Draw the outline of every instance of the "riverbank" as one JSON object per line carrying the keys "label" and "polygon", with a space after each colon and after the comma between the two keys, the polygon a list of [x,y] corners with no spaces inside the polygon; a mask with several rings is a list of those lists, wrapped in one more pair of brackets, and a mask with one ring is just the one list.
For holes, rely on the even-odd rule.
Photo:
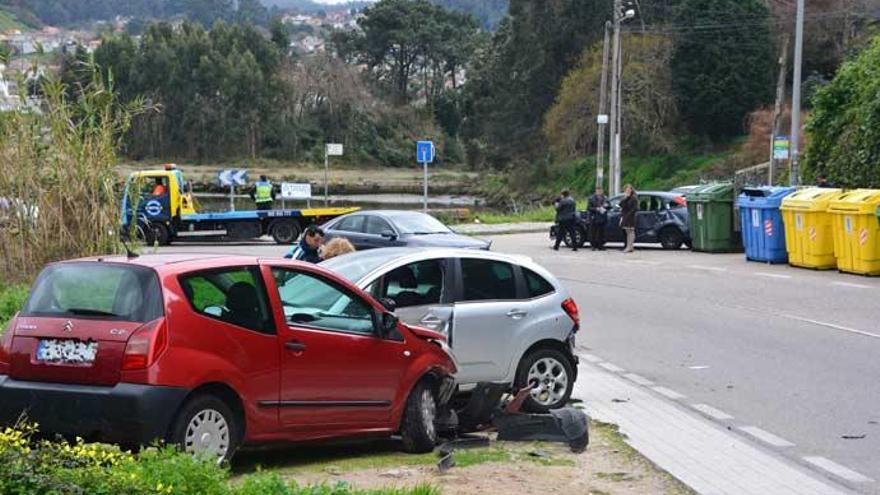
{"label": "riverbank", "polygon": [[[251,182],[264,174],[274,182],[287,182],[310,183],[315,197],[323,195],[324,181],[324,167],[313,164],[258,160],[254,162],[203,164],[177,163],[197,192],[225,192],[218,184],[218,174],[221,169],[247,169]],[[423,170],[414,164],[412,168],[376,168],[364,169],[333,165],[331,160],[328,176],[328,189],[330,194],[338,195],[389,194],[423,194]],[[445,167],[441,169],[429,169],[429,193],[433,195],[449,195],[466,196],[479,195],[486,174]],[[126,162],[118,167],[121,176],[126,177],[133,171],[161,168],[163,164],[155,162]]]}

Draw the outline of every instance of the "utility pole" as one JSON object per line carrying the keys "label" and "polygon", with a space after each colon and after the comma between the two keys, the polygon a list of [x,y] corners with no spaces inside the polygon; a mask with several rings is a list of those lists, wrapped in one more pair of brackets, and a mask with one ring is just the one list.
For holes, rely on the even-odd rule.
{"label": "utility pole", "polygon": [[797,18],[795,43],[794,78],[792,98],[791,155],[790,185],[795,186],[800,184],[800,151],[799,146],[800,137],[802,68],[803,48],[803,39],[805,0],[797,0]]}
{"label": "utility pole", "polygon": [[617,157],[619,156],[618,151],[618,121],[617,116],[619,109],[618,103],[619,95],[619,83],[618,79],[619,75],[618,67],[620,63],[620,33],[622,0],[614,0],[613,13],[613,34],[611,100],[610,119],[609,178],[610,195],[619,195],[618,170]]}
{"label": "utility pole", "polygon": [[768,186],[774,185],[776,160],[775,157],[775,139],[779,134],[782,108],[785,100],[785,85],[787,73],[787,68],[788,52],[790,41],[790,37],[787,33],[783,39],[779,61],[779,70],[775,104],[773,116],[770,140],[770,156],[768,172]]}
{"label": "utility pole", "polygon": [[605,25],[603,52],[603,65],[600,86],[600,94],[598,124],[597,165],[596,176],[596,187],[604,187],[604,161],[605,134],[608,117],[606,113],[607,93],[609,42],[611,22],[607,21]]}

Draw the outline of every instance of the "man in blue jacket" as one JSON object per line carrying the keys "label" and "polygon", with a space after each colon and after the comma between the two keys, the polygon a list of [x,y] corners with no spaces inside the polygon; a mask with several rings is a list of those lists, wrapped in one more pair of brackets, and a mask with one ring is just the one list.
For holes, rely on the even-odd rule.
{"label": "man in blue jacket", "polygon": [[324,240],[324,233],[322,229],[317,226],[313,225],[307,228],[298,242],[293,245],[293,246],[283,258],[291,259],[313,263],[319,263],[321,259],[318,251]]}

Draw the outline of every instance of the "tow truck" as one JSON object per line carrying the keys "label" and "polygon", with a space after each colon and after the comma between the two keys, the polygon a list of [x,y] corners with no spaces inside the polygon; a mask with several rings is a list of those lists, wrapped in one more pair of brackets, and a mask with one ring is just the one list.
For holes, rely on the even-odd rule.
{"label": "tow truck", "polygon": [[159,170],[134,171],[128,178],[122,201],[122,230],[124,237],[133,233],[148,244],[168,245],[175,241],[187,238],[237,240],[255,239],[267,235],[271,236],[277,244],[291,244],[296,240],[304,228],[313,224],[319,225],[335,217],[359,210],[355,207],[347,207],[211,212],[199,213],[196,209],[191,184],[185,181],[182,171],[172,163]]}

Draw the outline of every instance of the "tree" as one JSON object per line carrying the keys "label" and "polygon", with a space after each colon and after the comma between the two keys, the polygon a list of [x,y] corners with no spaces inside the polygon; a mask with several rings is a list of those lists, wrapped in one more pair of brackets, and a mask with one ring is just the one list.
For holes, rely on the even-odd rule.
{"label": "tree", "polygon": [[843,187],[880,187],[880,125],[880,73],[876,70],[880,63],[880,37],[876,37],[867,49],[843,65],[831,84],[819,89],[813,101],[813,109],[807,127],[807,143],[804,172],[809,180],[823,173]]}
{"label": "tree", "polygon": [[530,160],[546,151],[541,130],[545,112],[553,105],[562,79],[576,63],[584,48],[599,39],[610,13],[611,2],[600,0],[511,0],[509,17],[502,22],[490,43],[477,51],[467,84],[463,133],[471,150],[480,150],[480,155],[471,155],[472,164],[485,161],[496,167],[503,167],[513,162]]}
{"label": "tree", "polygon": [[[672,88],[672,77],[669,64],[673,51],[673,44],[669,38],[661,35],[633,35],[625,38],[622,51],[623,55],[623,122],[625,146],[642,153],[668,152],[673,146],[678,113]],[[544,131],[553,149],[560,155],[566,158],[578,157],[595,151],[598,108],[602,67],[602,47],[600,42],[585,51],[578,66],[569,73],[564,80],[555,104],[546,114]]]}
{"label": "tree", "polygon": [[237,22],[246,24],[265,25],[269,22],[269,10],[258,0],[238,0],[238,7],[236,17]]}
{"label": "tree", "polygon": [[743,134],[747,113],[773,100],[775,50],[770,31],[769,11],[761,0],[681,0],[674,9],[674,27],[671,31],[679,34],[672,62],[673,85],[685,122],[692,132],[714,138],[720,138]]}
{"label": "tree", "polygon": [[379,83],[386,86],[396,102],[401,104],[408,103],[420,86],[428,104],[441,93],[447,80],[451,80],[455,86],[455,76],[472,49],[472,41],[479,31],[475,19],[468,15],[449,11],[431,4],[425,0],[382,0],[365,10],[364,15],[358,22],[362,33],[346,32],[336,32],[332,38],[340,57],[353,58],[366,65]]}

